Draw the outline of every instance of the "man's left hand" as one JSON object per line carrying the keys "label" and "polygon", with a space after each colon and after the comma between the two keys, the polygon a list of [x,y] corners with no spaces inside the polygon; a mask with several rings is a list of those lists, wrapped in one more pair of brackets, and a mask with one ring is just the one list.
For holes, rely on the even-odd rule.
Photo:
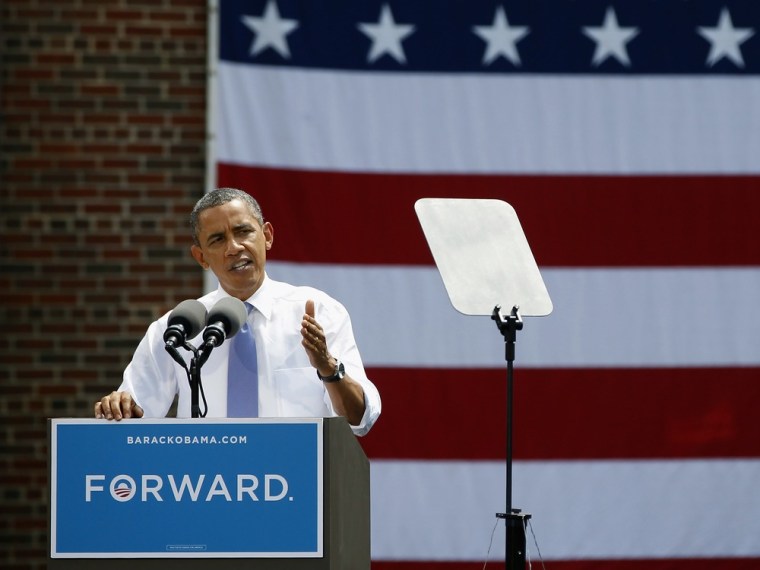
{"label": "man's left hand", "polygon": [[322,376],[329,376],[333,374],[338,362],[330,355],[327,345],[325,334],[323,328],[317,321],[315,317],[315,305],[313,300],[306,300],[305,311],[303,316],[301,332],[302,338],[302,345],[306,351],[312,366],[317,369]]}

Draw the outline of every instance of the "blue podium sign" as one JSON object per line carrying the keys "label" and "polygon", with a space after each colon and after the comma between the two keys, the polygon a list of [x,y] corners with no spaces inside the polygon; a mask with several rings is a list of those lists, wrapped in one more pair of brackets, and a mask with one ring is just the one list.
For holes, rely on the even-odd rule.
{"label": "blue podium sign", "polygon": [[321,557],[323,553],[323,419],[123,420],[119,421],[60,419],[51,420],[51,558],[128,558]]}

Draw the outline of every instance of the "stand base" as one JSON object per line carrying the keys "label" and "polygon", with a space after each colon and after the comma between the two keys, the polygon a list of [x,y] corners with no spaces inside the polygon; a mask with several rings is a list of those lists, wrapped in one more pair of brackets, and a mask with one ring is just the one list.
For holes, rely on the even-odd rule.
{"label": "stand base", "polygon": [[531,514],[523,513],[514,508],[511,514],[497,513],[495,517],[505,520],[506,543],[505,546],[505,570],[524,570],[526,562],[526,536],[525,529],[527,522],[531,517]]}

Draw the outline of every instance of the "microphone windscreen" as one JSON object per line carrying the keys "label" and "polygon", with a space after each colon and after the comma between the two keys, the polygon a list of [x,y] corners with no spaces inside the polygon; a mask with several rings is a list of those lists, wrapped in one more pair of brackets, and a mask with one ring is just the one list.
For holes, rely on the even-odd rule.
{"label": "microphone windscreen", "polygon": [[187,332],[187,339],[191,339],[199,334],[204,327],[206,322],[207,312],[205,307],[200,301],[193,299],[181,301],[170,314],[168,324],[169,326],[181,324]]}
{"label": "microphone windscreen", "polygon": [[225,329],[226,336],[231,337],[236,334],[246,321],[248,313],[244,303],[238,299],[233,297],[224,297],[217,302],[208,313],[207,324],[222,323]]}

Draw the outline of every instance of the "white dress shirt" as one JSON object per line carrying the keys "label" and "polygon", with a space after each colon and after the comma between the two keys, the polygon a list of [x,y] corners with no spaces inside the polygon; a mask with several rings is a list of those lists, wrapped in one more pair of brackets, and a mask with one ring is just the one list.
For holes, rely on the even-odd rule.
{"label": "white dress shirt", "polygon": [[[360,424],[351,427],[356,435],[365,435],[381,413],[381,401],[377,389],[367,377],[355,342],[349,315],[343,305],[323,292],[310,287],[298,287],[266,277],[257,292],[247,300],[254,308],[247,317],[257,344],[260,417],[329,417],[337,415],[326,390],[310,363],[304,348],[300,331],[306,300],[311,299],[315,302],[315,317],[325,331],[329,352],[344,363],[347,374],[361,385],[364,391],[365,412]],[[143,409],[146,417],[165,417],[177,392],[179,396],[177,417],[191,417],[191,394],[186,371],[166,353],[163,335],[168,325],[169,312],[150,325],[127,367],[119,390],[129,392]],[[207,418],[227,417],[227,372],[230,341],[214,349],[201,371],[201,379],[208,406]],[[198,299],[209,309],[221,298],[229,295],[220,288]],[[179,348],[188,364],[192,353]],[[203,342],[200,335],[190,342],[197,347]]]}

